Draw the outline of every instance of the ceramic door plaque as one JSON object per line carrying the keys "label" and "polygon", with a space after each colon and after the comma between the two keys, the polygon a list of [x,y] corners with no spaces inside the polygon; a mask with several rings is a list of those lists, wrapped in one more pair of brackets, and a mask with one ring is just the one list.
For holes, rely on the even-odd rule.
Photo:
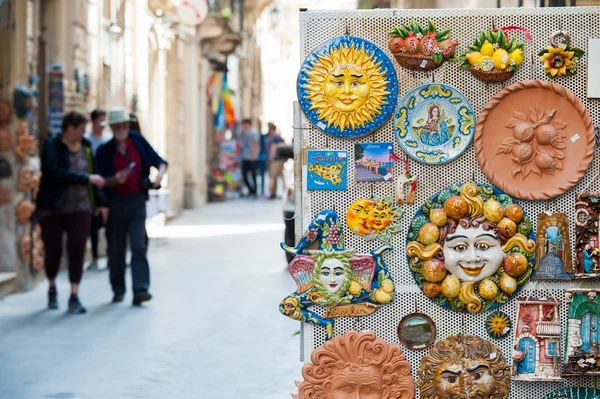
{"label": "ceramic door plaque", "polygon": [[532,276],[532,280],[572,280],[568,273],[572,273],[571,250],[569,236],[569,229],[568,216],[564,213],[555,212],[557,213],[540,213],[538,216],[538,227],[536,239],[537,248],[536,265],[536,269]]}
{"label": "ceramic door plaque", "polygon": [[586,193],[578,194],[576,202],[575,209],[576,256],[575,265],[574,278],[593,278],[600,277],[600,231],[599,227],[600,221],[600,192]]}
{"label": "ceramic door plaque", "polygon": [[566,355],[564,361],[562,376],[591,375],[600,376],[600,289],[566,289],[566,296],[568,303],[568,327],[566,343]]}

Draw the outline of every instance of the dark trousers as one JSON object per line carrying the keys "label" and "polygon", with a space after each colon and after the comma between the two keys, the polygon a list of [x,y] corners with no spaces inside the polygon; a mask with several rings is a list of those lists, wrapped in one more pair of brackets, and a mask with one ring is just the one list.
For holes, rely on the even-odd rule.
{"label": "dark trousers", "polygon": [[58,273],[62,256],[63,242],[63,236],[66,231],[67,237],[67,247],[69,278],[71,283],[78,284],[81,280],[83,269],[83,264],[87,239],[90,232],[92,217],[91,213],[87,212],[77,212],[70,214],[55,214],[49,215],[41,219],[40,224],[42,232],[42,240],[44,244],[45,257],[44,262],[46,274],[49,280],[54,280]]}
{"label": "dark trousers", "polygon": [[130,262],[132,277],[132,284],[134,292],[148,290],[150,283],[150,272],[147,258],[146,233],[145,223],[146,217],[146,203],[144,195],[140,193],[129,195],[119,195],[113,194],[109,202],[109,216],[107,229],[109,243],[108,250],[108,262],[110,273],[110,283],[115,294],[123,294],[126,290],[125,284],[127,237],[128,235],[132,254]]}
{"label": "dark trousers", "polygon": [[[99,230],[105,226],[102,219],[102,215],[95,215],[92,219],[90,234],[92,257],[94,259],[98,259],[98,250]],[[108,243],[108,235],[105,229],[106,240]]]}
{"label": "dark trousers", "polygon": [[259,160],[258,163],[258,167],[260,179],[261,180],[260,185],[260,195],[264,195],[265,191],[265,178],[267,165],[267,161],[265,160]]}
{"label": "dark trousers", "polygon": [[[256,195],[257,191],[257,177],[258,161],[242,160],[242,173],[245,184],[249,191],[249,195]],[[250,182],[248,175],[250,174],[251,180]]]}

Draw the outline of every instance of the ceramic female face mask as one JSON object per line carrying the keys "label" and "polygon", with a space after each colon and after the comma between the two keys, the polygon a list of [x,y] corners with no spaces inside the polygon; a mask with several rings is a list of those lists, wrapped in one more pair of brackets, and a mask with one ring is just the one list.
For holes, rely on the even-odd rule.
{"label": "ceramic female face mask", "polygon": [[327,291],[334,294],[339,291],[346,279],[343,263],[336,259],[326,259],[321,266],[320,281]]}

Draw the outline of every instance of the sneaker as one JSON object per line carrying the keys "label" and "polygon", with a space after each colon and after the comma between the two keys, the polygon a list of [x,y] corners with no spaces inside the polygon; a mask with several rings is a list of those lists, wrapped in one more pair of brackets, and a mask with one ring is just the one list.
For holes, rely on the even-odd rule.
{"label": "sneaker", "polygon": [[49,290],[48,295],[48,309],[58,309],[59,307],[57,296],[57,292],[54,288],[54,290]]}
{"label": "sneaker", "polygon": [[99,269],[98,266],[98,259],[93,259],[88,265],[86,269],[88,271],[96,271]]}
{"label": "sneaker", "polygon": [[86,309],[81,303],[79,300],[78,296],[72,294],[69,300],[68,305],[68,313],[73,314],[81,314],[86,313]]}
{"label": "sneaker", "polygon": [[123,301],[124,299],[124,294],[114,294],[113,298],[112,303],[119,303]]}
{"label": "sneaker", "polygon": [[134,293],[133,304],[134,305],[139,306],[144,302],[152,300],[152,296],[149,292],[145,291],[139,291]]}

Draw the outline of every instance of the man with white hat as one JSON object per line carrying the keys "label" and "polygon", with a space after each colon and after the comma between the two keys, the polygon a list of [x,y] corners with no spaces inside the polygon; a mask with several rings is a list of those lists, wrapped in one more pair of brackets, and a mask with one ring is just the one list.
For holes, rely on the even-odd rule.
{"label": "man with white hat", "polygon": [[[96,160],[99,172],[107,181],[105,188],[109,202],[108,237],[108,261],[110,272],[110,280],[114,294],[113,302],[123,302],[125,292],[126,244],[128,234],[132,253],[130,264],[132,272],[132,282],[134,295],[133,304],[138,305],[153,298],[149,292],[150,274],[145,237],[146,203],[149,188],[159,188],[168,163],[160,157],[142,135],[129,129],[130,116],[123,108],[113,108],[108,113],[107,123],[113,132],[114,138],[97,149]],[[158,168],[158,175],[153,183],[149,177],[151,167]]]}

